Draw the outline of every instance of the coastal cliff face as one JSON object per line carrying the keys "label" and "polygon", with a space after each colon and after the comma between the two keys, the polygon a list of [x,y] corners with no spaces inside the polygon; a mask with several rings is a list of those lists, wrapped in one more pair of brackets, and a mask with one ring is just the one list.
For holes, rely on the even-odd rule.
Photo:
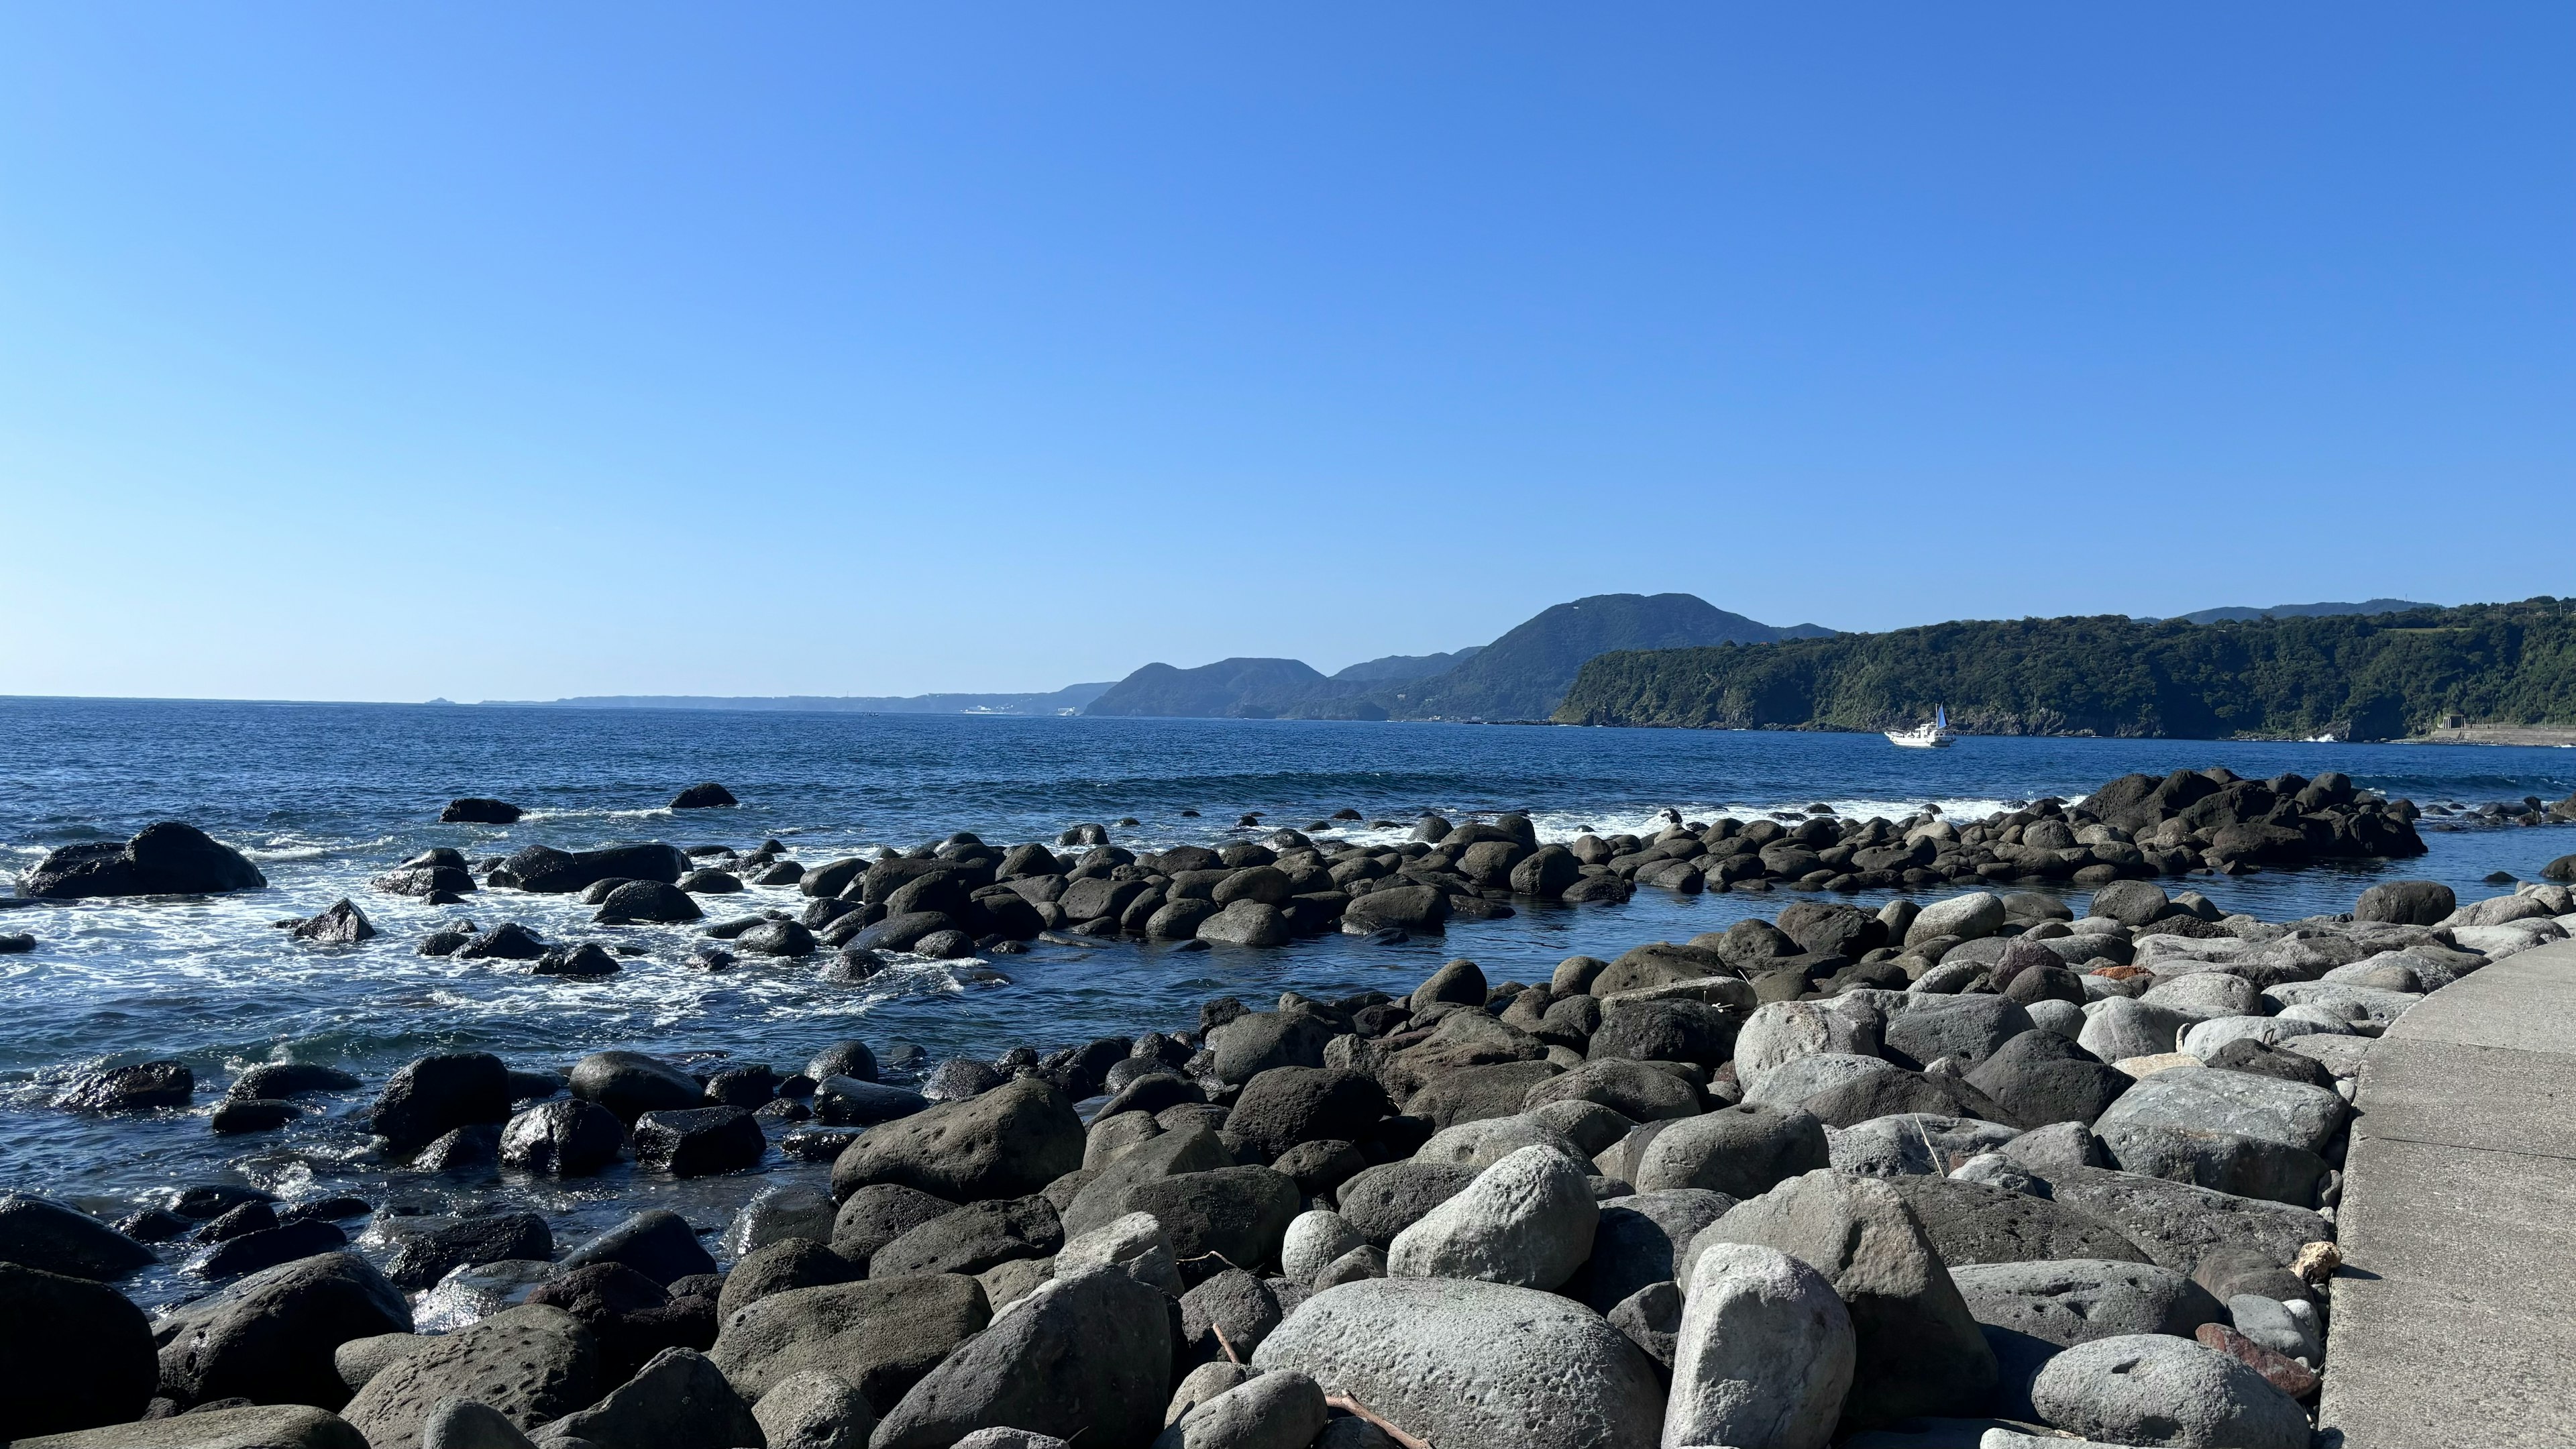
{"label": "coastal cliff face", "polygon": [[1554,717],[1558,723],[1716,728],[1876,730],[1917,724],[1945,705],[1955,726],[1972,733],[2122,736],[2398,738],[2439,725],[2447,716],[2521,725],[2576,725],[2576,602],[2542,597],[2518,603],[2423,609],[2376,616],[2294,617],[2200,625],[2114,616],[1957,622],[1889,632],[1755,645],[1608,654],[1585,663]]}

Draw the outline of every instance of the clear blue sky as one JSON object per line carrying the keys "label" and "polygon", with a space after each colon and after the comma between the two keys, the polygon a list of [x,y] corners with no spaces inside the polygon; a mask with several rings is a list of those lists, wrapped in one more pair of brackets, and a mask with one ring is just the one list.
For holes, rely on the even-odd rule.
{"label": "clear blue sky", "polygon": [[1235,654],[1298,655],[1321,667],[1483,641],[1547,604],[1591,592],[1686,590],[1758,619],[1872,629],[1960,616],[2133,612],[2390,595],[2454,602],[2576,592],[2565,535],[2576,455],[2576,8],[2557,5],[1206,6],[101,5],[0,9],[0,692],[379,698],[1031,689]]}

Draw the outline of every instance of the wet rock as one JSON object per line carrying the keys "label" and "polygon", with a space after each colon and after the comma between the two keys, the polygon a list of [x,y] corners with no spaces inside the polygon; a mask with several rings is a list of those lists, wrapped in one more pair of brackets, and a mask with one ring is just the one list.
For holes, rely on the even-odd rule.
{"label": "wet rock", "polygon": [[632,1136],[637,1162],[685,1178],[744,1171],[756,1167],[768,1149],[766,1139],[752,1114],[737,1107],[706,1107],[687,1110],[646,1112],[636,1119]]}
{"label": "wet rock", "polygon": [[1753,1245],[1722,1244],[1699,1257],[1673,1348],[1673,1389],[1665,1412],[1664,1443],[1680,1445],[1769,1445],[1784,1449],[1822,1449],[1833,1433],[1853,1377],[1857,1344],[1851,1317],[1832,1285],[1810,1266],[1779,1251]]}
{"label": "wet rock", "polygon": [[189,1105],[194,1093],[193,1071],[181,1062],[164,1060],[91,1073],[75,1080],[57,1104],[71,1110],[101,1112],[130,1112]]}
{"label": "wet rock", "polygon": [[517,823],[524,812],[521,807],[505,801],[484,797],[459,797],[447,802],[438,819],[443,823],[463,823],[506,825]]}
{"label": "wet rock", "polygon": [[119,1293],[92,1280],[0,1262],[0,1361],[9,1367],[0,1377],[0,1438],[24,1439],[135,1420],[153,1396],[159,1375],[152,1333],[143,1313]]}
{"label": "wet rock", "polygon": [[812,1108],[817,1118],[827,1124],[871,1126],[924,1113],[933,1104],[923,1095],[903,1089],[847,1077],[825,1078],[817,1087]]}
{"label": "wet rock", "polygon": [[189,1264],[188,1272],[210,1282],[255,1272],[343,1247],[349,1242],[346,1233],[332,1222],[307,1220],[249,1233],[221,1242]]}
{"label": "wet rock", "polygon": [[295,939],[321,945],[349,945],[372,939],[377,933],[372,924],[352,901],[344,897],[321,913],[296,925],[289,934]]}
{"label": "wet rock", "polygon": [[448,1172],[487,1167],[500,1161],[500,1129],[490,1124],[475,1124],[450,1130],[422,1148],[412,1159],[411,1165],[424,1172]]}
{"label": "wet rock", "polygon": [[657,1209],[635,1213],[575,1249],[562,1260],[567,1270],[606,1262],[621,1263],[664,1286],[692,1276],[717,1272],[715,1263],[684,1220],[674,1213]]}
{"label": "wet rock", "polygon": [[455,1267],[514,1259],[545,1259],[553,1256],[553,1237],[543,1217],[533,1213],[508,1213],[468,1219],[403,1238],[386,1273],[399,1286],[418,1289],[430,1288]]}
{"label": "wet rock", "polygon": [[669,924],[685,923],[703,919],[704,913],[692,897],[674,884],[650,880],[631,880],[609,892],[600,903],[593,920],[598,924],[660,923]]}
{"label": "wet rock", "polygon": [[343,1416],[374,1446],[417,1443],[423,1427],[442,1401],[458,1397],[486,1405],[523,1430],[534,1428],[590,1403],[597,1394],[597,1352],[591,1334],[562,1309],[523,1304],[445,1336],[433,1346],[386,1365],[348,1403]]}
{"label": "wet rock", "polygon": [[0,1260],[50,1274],[101,1281],[113,1281],[158,1261],[151,1248],[81,1211],[28,1194],[13,1192],[0,1196]]}
{"label": "wet rock", "polygon": [[266,879],[244,856],[183,822],[163,821],[146,827],[122,845],[103,842],[69,846],[52,851],[22,878],[19,889],[25,896],[55,899],[78,899],[113,896],[214,894],[265,888]]}
{"label": "wet rock", "polygon": [[354,1339],[411,1332],[414,1319],[401,1291],[356,1253],[329,1252],[247,1276],[208,1296],[173,1308],[153,1325],[163,1389],[190,1404],[237,1395],[266,1403],[302,1403],[338,1407],[349,1395],[333,1361],[338,1346]]}
{"label": "wet rock", "polygon": [[499,1147],[501,1162],[531,1172],[578,1177],[595,1173],[615,1162],[624,1150],[627,1132],[614,1113],[596,1103],[577,1099],[545,1102],[514,1115],[502,1130]]}
{"label": "wet rock", "polygon": [[1731,1210],[1695,1240],[1687,1256],[1694,1259],[1720,1243],[1754,1243],[1788,1253],[1825,1274],[1850,1311],[1857,1340],[1858,1367],[1844,1416],[1855,1425],[1875,1425],[1915,1415],[1974,1412],[1997,1379],[1995,1359],[1928,1238],[1892,1186],[1875,1179],[1843,1177],[1829,1171],[1807,1173]]}
{"label": "wet rock", "polygon": [[1106,1444],[1146,1443],[1159,1431],[1173,1360],[1170,1326],[1162,1295],[1120,1272],[1103,1270],[1043,1284],[989,1329],[943,1361],[886,1413],[871,1441],[874,1449],[947,1449],[968,1433],[989,1427],[1010,1427],[1069,1437],[1078,1433]]}
{"label": "wet rock", "polygon": [[573,1098],[601,1106],[625,1122],[633,1122],[646,1112],[687,1110],[703,1105],[703,1088],[695,1078],[662,1061],[638,1052],[608,1051],[589,1054],[575,1064],[569,1083]]}
{"label": "wet rock", "polygon": [[2158,1334],[2133,1334],[2100,1339],[2070,1348],[2051,1359],[2032,1385],[2032,1403],[2050,1424],[2111,1443],[2185,1446],[2189,1449],[2305,1449],[2311,1435],[2305,1412],[2247,1365],[2196,1342]]}
{"label": "wet rock", "polygon": [[[516,922],[505,922],[464,943],[450,953],[457,959],[486,959],[539,960],[548,949],[542,940]],[[423,954],[430,954],[427,950],[428,943],[424,941]]]}
{"label": "wet rock", "polygon": [[511,1093],[507,1070],[497,1057],[484,1053],[450,1053],[420,1057],[395,1071],[372,1107],[372,1128],[397,1154],[414,1151],[450,1131],[468,1125],[505,1122],[510,1114]]}
{"label": "wet rock", "polygon": [[1298,1370],[1365,1403],[1374,1411],[1435,1446],[1511,1445],[1518,1449],[1595,1449],[1656,1444],[1666,1396],[1653,1364],[1628,1338],[1584,1306],[1540,1291],[1472,1280],[1386,1278],[1347,1283],[1314,1296],[1265,1340],[1252,1362],[1265,1371]]}
{"label": "wet rock", "polygon": [[722,783],[706,782],[686,788],[676,795],[667,808],[674,810],[715,808],[736,806],[740,802]]}
{"label": "wet rock", "polygon": [[236,1077],[230,1089],[230,1096],[248,1099],[279,1099],[314,1093],[354,1090],[361,1085],[360,1078],[343,1070],[317,1063],[274,1062],[252,1065]]}

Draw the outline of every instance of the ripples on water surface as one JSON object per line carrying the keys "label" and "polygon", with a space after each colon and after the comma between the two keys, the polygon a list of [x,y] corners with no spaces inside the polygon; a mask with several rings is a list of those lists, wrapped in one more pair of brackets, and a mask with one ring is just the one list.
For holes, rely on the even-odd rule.
{"label": "ripples on water surface", "polygon": [[[1376,819],[1527,809],[1547,836],[1645,826],[1667,805],[1696,820],[1825,802],[1843,811],[1898,816],[1932,802],[1963,818],[2045,794],[2077,797],[2119,773],[2223,764],[2248,777],[2332,769],[2418,803],[2564,797],[2576,788],[2576,750],[1973,738],[1946,752],[1897,751],[1876,736],[1337,723],[0,700],[0,861],[12,875],[55,845],[124,836],[154,819],[185,819],[249,853],[272,882],[267,891],[197,901],[101,902],[0,912],[0,928],[37,934],[38,952],[0,960],[0,1188],[35,1188],[117,1212],[170,1184],[237,1178],[295,1196],[327,1189],[441,1210],[488,1201],[526,1201],[556,1217],[559,1240],[603,1223],[647,1195],[707,1226],[765,1182],[823,1177],[823,1168],[777,1164],[753,1177],[676,1184],[621,1171],[567,1188],[506,1175],[442,1182],[373,1165],[356,1114],[392,1067],[431,1049],[490,1049],[517,1066],[557,1066],[605,1046],[794,1066],[839,1035],[922,1044],[933,1059],[1191,1024],[1208,996],[1407,989],[1450,955],[1476,958],[1494,979],[1542,979],[1562,957],[1688,936],[1785,905],[1782,896],[1640,894],[1627,905],[1535,909],[1391,948],[1331,936],[1277,950],[1182,953],[1123,943],[994,959],[1013,983],[960,990],[942,967],[902,969],[860,988],[820,983],[810,963],[755,964],[713,977],[683,966],[695,927],[594,927],[574,899],[497,893],[441,908],[368,890],[367,878],[432,845],[488,856],[540,842],[574,850],[643,839],[746,848],[775,835],[807,863],[970,830],[995,843],[1047,840],[1075,821],[1140,820],[1112,838],[1140,848],[1221,840],[1241,812],[1299,828],[1348,806]],[[2276,919],[2345,909],[2368,880],[2391,873],[2441,878],[2470,897],[2493,869],[2524,875],[2576,847],[2576,830],[2428,831],[2429,857],[2388,867],[2317,869],[2192,882],[2223,905]],[[370,1086],[285,1132],[216,1140],[202,1116],[241,1065],[285,1057],[346,1065]],[[420,935],[457,917],[645,948],[621,975],[592,983],[531,976],[513,962],[450,962],[411,954]],[[197,1112],[87,1119],[43,1107],[64,1075],[100,1061],[187,1059],[200,1076]],[[355,948],[298,947],[269,923],[319,910],[347,894],[382,934]],[[465,794],[501,796],[531,810],[513,827],[439,826],[438,807]],[[661,804],[699,780],[721,780],[745,802],[739,809],[670,813]],[[704,899],[711,920],[804,902],[790,888]],[[165,1275],[144,1296],[181,1291]]]}

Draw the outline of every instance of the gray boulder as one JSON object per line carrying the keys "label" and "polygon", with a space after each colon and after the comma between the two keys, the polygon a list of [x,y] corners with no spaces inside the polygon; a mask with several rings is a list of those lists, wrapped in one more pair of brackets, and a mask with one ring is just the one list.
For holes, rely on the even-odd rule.
{"label": "gray boulder", "polygon": [[1292,1303],[1283,1303],[1281,1294],[1267,1281],[1245,1270],[1229,1269],[1205,1279],[1180,1297],[1181,1324],[1177,1353],[1179,1362],[1197,1365],[1227,1360],[1229,1345],[1236,1356],[1251,1353],[1284,1318]]}
{"label": "gray boulder", "polygon": [[1154,1440],[1154,1449],[1306,1449],[1324,1429],[1329,1415],[1323,1390],[1312,1377],[1292,1369],[1261,1374],[1192,1408]]}
{"label": "gray boulder", "polygon": [[878,1250],[917,1226],[957,1210],[957,1203],[893,1183],[860,1188],[841,1203],[831,1227],[829,1246],[844,1258],[864,1267]]}
{"label": "gray boulder", "polygon": [[571,1176],[595,1173],[616,1161],[626,1145],[626,1128],[614,1113],[594,1102],[574,1098],[540,1103],[511,1117],[501,1133],[499,1152],[503,1163],[532,1172]]}
{"label": "gray boulder", "polygon": [[646,1112],[685,1110],[705,1106],[704,1088],[696,1080],[674,1066],[639,1052],[605,1051],[586,1055],[576,1063],[570,1076],[570,1093],[574,1099],[597,1104],[629,1124]]}
{"label": "gray boulder", "polygon": [[1828,1170],[1805,1174],[1731,1210],[1695,1240],[1687,1256],[1693,1260],[1722,1243],[1752,1243],[1786,1252],[1825,1274],[1850,1311],[1857,1342],[1857,1371],[1844,1416],[1856,1426],[1871,1426],[1913,1416],[1975,1412],[1998,1379],[1995,1358],[1920,1225],[1892,1186],[1875,1179],[1846,1177]]}
{"label": "gray boulder", "polygon": [[415,1323],[402,1291],[366,1260],[353,1252],[331,1252],[266,1269],[170,1310],[153,1325],[164,1389],[193,1403],[236,1396],[267,1403],[304,1403],[335,1408],[346,1402],[349,1391],[334,1362],[335,1350],[347,1341],[386,1334],[410,1334]]}
{"label": "gray boulder", "polygon": [[2024,1007],[2002,996],[1904,993],[1883,1029],[1883,1049],[1889,1060],[1916,1070],[1945,1057],[1981,1063],[2011,1039],[2035,1028]]}
{"label": "gray boulder", "polygon": [[1890,1186],[1903,1198],[1940,1256],[1954,1271],[1962,1265],[2065,1259],[2117,1260],[2145,1264],[2149,1256],[2108,1224],[2046,1198],[1950,1177],[1920,1176],[1890,1179]]}
{"label": "gray boulder", "polygon": [[1526,1113],[1508,1117],[1483,1119],[1439,1130],[1412,1154],[1414,1161],[1460,1165],[1482,1170],[1523,1147],[1546,1145],[1579,1160],[1589,1158],[1569,1135],[1532,1114]]}
{"label": "gray boulder", "polygon": [[1969,1084],[1985,1094],[2014,1124],[2027,1128],[2063,1121],[2093,1123],[2131,1088],[2133,1080],[2058,1033],[2033,1028],[2006,1041],[1966,1076]]}
{"label": "gray boulder", "polygon": [[2070,1348],[2051,1359],[2032,1385],[2033,1405],[2050,1424],[2091,1438],[2116,1444],[2174,1446],[2178,1449],[2305,1449],[2311,1440],[2308,1419],[2301,1407],[2236,1358],[2189,1340],[2157,1334],[2132,1334],[2099,1339]]}
{"label": "gray boulder", "polygon": [[863,1186],[889,1182],[959,1202],[1029,1195],[1083,1164],[1084,1128],[1070,1101],[1045,1080],[1033,1077],[1018,1079],[991,1091],[870,1128],[841,1153],[832,1170],[835,1198],[845,1198]]}
{"label": "gray boulder", "polygon": [[778,1184],[763,1189],[735,1213],[724,1234],[724,1245],[737,1258],[781,1241],[800,1238],[826,1244],[832,1240],[836,1214],[833,1200],[825,1193],[796,1184]]}
{"label": "gray boulder", "polygon": [[[1195,1283],[1228,1267],[1257,1268],[1276,1262],[1288,1226],[1303,1208],[1303,1196],[1294,1180],[1268,1167],[1252,1166],[1180,1174],[1139,1183],[1115,1197],[1116,1216],[1145,1212],[1160,1221],[1184,1280]],[[1077,1207],[1089,1206],[1079,1197]]]}
{"label": "gray boulder", "polygon": [[1477,1169],[1453,1165],[1420,1163],[1407,1160],[1383,1164],[1352,1176],[1336,1192],[1339,1213],[1368,1243],[1385,1249],[1399,1233],[1463,1190],[1477,1177]]}
{"label": "gray boulder", "polygon": [[465,1399],[447,1399],[435,1406],[423,1426],[419,1449],[535,1449],[535,1443],[506,1416],[482,1404]]}
{"label": "gray boulder", "polygon": [[991,1316],[982,1286],[971,1276],[937,1274],[805,1288],[765,1297],[725,1319],[709,1356],[742,1396],[757,1403],[775,1385],[805,1372],[827,1372],[857,1390],[880,1415],[963,1341],[986,1328]]}
{"label": "gray boulder", "polygon": [[2079,1045],[2103,1062],[2115,1062],[2132,1057],[2158,1055],[2176,1050],[2177,1037],[2190,1020],[2173,1008],[2136,998],[2114,996],[2100,999],[2084,1007],[2085,1023],[2075,1039]]}
{"label": "gray boulder", "polygon": [[2226,1321],[2225,1309],[2206,1290],[2182,1274],[2142,1262],[2071,1258],[2051,1260],[1954,1265],[1953,1278],[1978,1323],[2022,1333],[2062,1349],[2105,1337],[2133,1334],[2162,1334],[2188,1338],[2200,1324]]}
{"label": "gray boulder", "polygon": [[793,1375],[772,1385],[753,1408],[752,1413],[765,1439],[766,1449],[865,1449],[877,1417],[862,1395],[835,1375],[819,1370]]}
{"label": "gray boulder", "polygon": [[695,1349],[671,1348],[661,1351],[635,1375],[590,1406],[544,1426],[542,1437],[584,1440],[621,1449],[703,1449],[716,1445],[761,1445],[766,1443],[763,1428],[717,1367]]}
{"label": "gray boulder", "polygon": [[1305,1212],[1292,1221],[1284,1237],[1280,1254],[1282,1276],[1310,1287],[1318,1274],[1345,1255],[1369,1242],[1336,1211],[1318,1209]]}
{"label": "gray boulder", "polygon": [[1856,1343],[1852,1320],[1831,1284],[1806,1263],[1771,1248],[1731,1243],[1716,1246],[1699,1258],[1674,1344],[1673,1385],[1666,1409],[1662,1442],[1671,1445],[1769,1446],[1773,1449],[1823,1449],[1838,1422],[1855,1369]]}
{"label": "gray boulder", "polygon": [[1830,1165],[1832,1152],[1822,1123],[1802,1109],[1747,1103],[1722,1108],[1698,1117],[1640,1127],[1620,1149],[1625,1178],[1641,1192],[1694,1188],[1716,1191],[1741,1200],[1763,1195],[1781,1182]]}
{"label": "gray boulder", "polygon": [[1923,908],[1906,931],[1904,943],[1908,947],[1920,945],[1937,937],[1950,936],[1965,940],[1994,935],[2008,920],[2008,911],[2001,899],[1989,892],[1975,892],[1943,900]]}
{"label": "gray boulder", "polygon": [[1900,1069],[1890,1062],[1877,1056],[1819,1052],[1794,1058],[1769,1071],[1745,1090],[1744,1104],[1785,1108],[1801,1106],[1807,1099],[1870,1074],[1895,1072]]}
{"label": "gray boulder", "polygon": [[2045,1172],[2055,1202],[2110,1224],[2159,1265],[2189,1274],[2210,1252],[2241,1249],[2282,1265],[2293,1261],[2304,1243],[2333,1239],[2333,1226],[2314,1212],[2281,1203],[2228,1194],[2180,1182],[2102,1168],[2074,1167]]}
{"label": "gray boulder", "polygon": [[868,1258],[869,1277],[888,1278],[912,1274],[977,1274],[1007,1261],[1048,1256],[1064,1244],[1065,1236],[1058,1214],[1044,1196],[1032,1195],[1020,1198],[973,1203],[925,1222],[878,1248]]}
{"label": "gray boulder", "polygon": [[532,1429],[589,1404],[597,1397],[597,1349],[591,1333],[569,1314],[549,1306],[525,1305],[507,1310],[441,1338],[436,1345],[387,1364],[348,1403],[343,1416],[373,1445],[417,1444],[424,1425],[441,1402],[453,1398],[470,1399],[498,1411],[520,1429]]}
{"label": "gray boulder", "polygon": [[979,1428],[1010,1427],[1114,1446],[1149,1442],[1158,1432],[1172,1377],[1173,1346],[1166,1298],[1121,1271],[1099,1270],[1043,1284],[923,1377],[887,1412],[871,1439],[872,1449],[947,1449]]}
{"label": "gray boulder", "polygon": [[207,1409],[139,1423],[122,1423],[76,1432],[17,1441],[20,1449],[368,1449],[367,1441],[340,1417],[315,1407],[284,1405]]}
{"label": "gray boulder", "polygon": [[1313,1296],[1271,1334],[1252,1358],[1255,1368],[1306,1372],[1329,1391],[1346,1393],[1430,1444],[1445,1446],[1511,1445],[1516,1449],[1644,1449],[1658,1442],[1666,1395],[1651,1359],[1589,1308],[1548,1293],[1475,1280],[1387,1278],[1348,1283]]}
{"label": "gray boulder", "polygon": [[2015,1129],[1997,1123],[1944,1115],[1907,1113],[1872,1118],[1829,1133],[1831,1165],[1838,1171],[1861,1176],[1890,1177],[1944,1174],[1952,1164],[1998,1147],[2018,1136]]}
{"label": "gray boulder", "polygon": [[1445,1201],[1396,1236],[1388,1251],[1389,1276],[1467,1278],[1551,1290],[1564,1283],[1591,1253],[1600,1210],[1589,1186],[1587,1164],[1554,1146],[1538,1145],[1518,1149],[1483,1171],[1462,1193]]}
{"label": "gray boulder", "polygon": [[1723,1193],[1699,1189],[1669,1189],[1617,1197],[1602,1203],[1589,1257],[1559,1291],[1605,1314],[1648,1285],[1675,1279],[1681,1252],[1701,1231],[1735,1205],[1736,1200]]}
{"label": "gray boulder", "polygon": [[1214,1055],[1214,1075],[1228,1083],[1247,1084],[1261,1073],[1282,1066],[1325,1067],[1324,1050],[1333,1033],[1328,1023],[1304,1012],[1249,1012],[1209,1031],[1205,1040]]}

